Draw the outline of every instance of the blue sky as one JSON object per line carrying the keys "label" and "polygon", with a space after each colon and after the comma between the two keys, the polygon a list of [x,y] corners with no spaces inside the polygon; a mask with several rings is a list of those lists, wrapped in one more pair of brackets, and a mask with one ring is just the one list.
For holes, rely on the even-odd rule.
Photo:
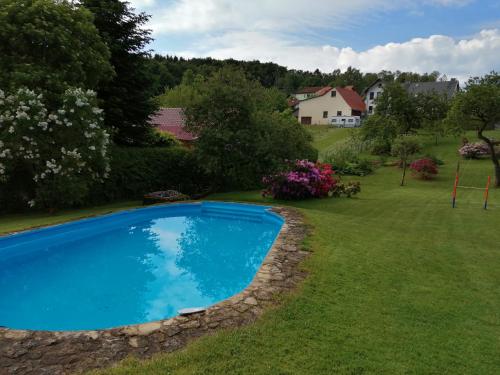
{"label": "blue sky", "polygon": [[250,1],[216,0],[131,0],[133,6],[152,15],[149,27],[153,29],[155,40],[151,45],[152,49],[161,54],[175,54],[187,57],[204,56],[250,60],[272,61],[296,69],[331,71],[337,68],[344,69],[350,65],[357,67],[364,71],[393,70],[411,70],[423,72],[436,70],[463,80],[470,75],[476,75],[500,69],[500,0],[494,0],[314,0],[256,0]]}

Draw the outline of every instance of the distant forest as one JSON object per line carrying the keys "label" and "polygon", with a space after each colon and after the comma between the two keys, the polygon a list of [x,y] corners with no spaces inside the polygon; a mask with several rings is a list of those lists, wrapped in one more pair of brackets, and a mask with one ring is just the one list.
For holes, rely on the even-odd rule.
{"label": "distant forest", "polygon": [[224,66],[232,66],[239,67],[251,78],[257,80],[265,87],[276,87],[288,95],[294,92],[300,87],[313,86],[340,86],[353,85],[360,95],[365,88],[378,78],[388,81],[405,82],[425,82],[441,80],[447,80],[447,77],[436,71],[429,73],[420,74],[412,72],[390,71],[383,71],[376,73],[363,73],[358,69],[350,67],[344,72],[337,69],[330,73],[324,73],[317,70],[313,72],[292,69],[270,62],[263,63],[259,61],[240,61],[232,59],[220,60],[209,58],[198,58],[188,59],[171,56],[154,55],[148,59],[151,73],[154,77],[155,86],[154,91],[157,96],[164,93],[166,89],[172,88],[180,84],[185,73],[189,70],[196,75],[206,76]]}

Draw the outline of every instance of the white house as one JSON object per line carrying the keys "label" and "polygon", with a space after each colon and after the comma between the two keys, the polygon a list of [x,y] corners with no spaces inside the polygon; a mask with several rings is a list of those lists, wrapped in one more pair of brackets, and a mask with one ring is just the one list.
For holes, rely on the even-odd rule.
{"label": "white house", "polygon": [[334,88],[327,86],[316,92],[316,96],[301,101],[296,104],[297,112],[297,117],[300,123],[306,125],[327,125],[334,124],[334,125],[350,127],[359,126],[359,122],[361,115],[366,109],[365,105],[360,95],[350,85],[344,88],[338,87]]}
{"label": "white house", "polygon": [[[460,90],[459,81],[452,79],[449,81],[423,82],[406,82],[401,84],[404,89],[412,96],[415,96],[419,94],[430,94],[432,93],[445,96],[449,99],[453,98]],[[374,113],[376,105],[376,98],[380,96],[384,89],[385,83],[380,79],[378,79],[374,82],[363,91],[364,100],[367,110],[367,114],[370,115]]]}
{"label": "white house", "polygon": [[380,79],[378,79],[375,81],[363,91],[364,100],[368,115],[373,114],[375,109],[376,105],[375,99],[380,96],[384,89],[384,82]]}

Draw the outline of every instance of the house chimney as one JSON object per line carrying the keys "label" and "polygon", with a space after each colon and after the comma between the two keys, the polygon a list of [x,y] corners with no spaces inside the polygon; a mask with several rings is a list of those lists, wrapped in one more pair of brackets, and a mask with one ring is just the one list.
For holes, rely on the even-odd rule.
{"label": "house chimney", "polygon": [[354,86],[350,85],[344,87],[347,89],[350,89],[348,90],[354,91]]}

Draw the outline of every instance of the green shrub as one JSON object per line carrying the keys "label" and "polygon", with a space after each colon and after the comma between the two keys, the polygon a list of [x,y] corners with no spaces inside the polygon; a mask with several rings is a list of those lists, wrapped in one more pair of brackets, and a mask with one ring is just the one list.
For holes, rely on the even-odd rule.
{"label": "green shrub", "polygon": [[337,197],[340,196],[344,195],[349,198],[361,192],[361,188],[360,183],[359,181],[350,181],[346,183],[340,182],[337,183],[333,192],[333,196]]}
{"label": "green shrub", "polygon": [[338,145],[334,149],[330,150],[324,158],[325,162],[331,165],[336,172],[341,175],[354,175],[363,176],[372,172],[373,168],[372,164],[368,159],[359,157],[358,147],[354,144],[350,142],[346,142]]}
{"label": "green shrub", "polygon": [[144,146],[159,147],[163,147],[180,146],[181,144],[172,134],[163,131],[159,131],[158,129],[153,128],[148,130],[144,140]]}
{"label": "green shrub", "polygon": [[390,141],[386,139],[378,138],[373,141],[371,148],[371,154],[374,155],[383,156],[387,156],[391,154],[391,149],[392,145]]}
{"label": "green shrub", "polygon": [[156,191],[173,189],[189,195],[206,191],[209,180],[198,165],[192,151],[182,147],[160,148],[114,147],[110,149],[111,172],[108,179],[103,183],[95,186],[89,200],[93,203],[129,199],[142,199],[144,194]]}
{"label": "green shrub", "polygon": [[444,161],[436,156],[436,155],[428,153],[426,153],[423,157],[424,159],[428,159],[432,160],[435,165],[440,166],[444,165]]}

